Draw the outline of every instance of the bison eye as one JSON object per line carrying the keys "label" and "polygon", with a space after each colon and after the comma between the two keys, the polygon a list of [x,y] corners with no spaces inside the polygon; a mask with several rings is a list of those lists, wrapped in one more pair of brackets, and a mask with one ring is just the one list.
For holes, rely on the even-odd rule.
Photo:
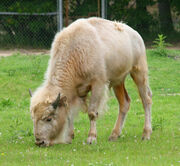
{"label": "bison eye", "polygon": [[49,122],[53,119],[51,118],[47,118],[46,121]]}

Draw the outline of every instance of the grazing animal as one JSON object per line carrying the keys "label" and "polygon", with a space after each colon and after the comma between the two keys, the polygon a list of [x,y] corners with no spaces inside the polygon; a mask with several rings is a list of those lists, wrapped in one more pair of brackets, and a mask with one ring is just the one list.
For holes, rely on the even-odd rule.
{"label": "grazing animal", "polygon": [[[138,88],[145,112],[145,120],[142,138],[145,139],[149,139],[152,131],[151,124],[151,112],[152,94],[148,82],[148,69],[146,57],[146,53],[144,43],[141,37],[137,32],[127,25],[122,23],[110,21],[99,18],[89,18],[87,19],[79,19],[60,32],[56,34],[55,38],[52,44],[51,54],[45,80],[41,87],[36,90],[31,99],[30,109],[34,125],[34,133],[37,145],[42,146],[47,146],[60,143],[71,143],[73,136],[74,138],[73,125],[73,119],[77,111],[80,107],[87,108],[87,110],[90,122],[90,128],[87,140],[89,144],[96,142],[97,133],[96,132],[96,121],[100,107],[104,100],[104,95],[108,86],[112,87],[119,104],[119,114],[113,130],[109,138],[110,141],[117,140],[121,133],[124,121],[130,105],[130,99],[124,85],[125,79],[128,74],[130,74]],[[90,91],[90,97],[89,102],[85,99]]]}

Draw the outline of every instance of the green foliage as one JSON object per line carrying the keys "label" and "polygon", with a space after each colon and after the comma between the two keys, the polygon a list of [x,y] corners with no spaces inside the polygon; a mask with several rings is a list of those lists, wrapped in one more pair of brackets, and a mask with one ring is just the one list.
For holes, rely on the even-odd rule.
{"label": "green foliage", "polygon": [[[155,53],[151,50],[147,50],[147,56],[149,68],[149,80],[153,94],[152,117],[152,121],[153,133],[150,141],[141,141],[141,137],[144,123],[144,111],[138,95],[137,89],[129,76],[126,81],[126,87],[128,92],[131,97],[131,105],[121,137],[115,142],[108,142],[108,138],[116,120],[118,113],[118,104],[112,92],[108,102],[108,111],[101,117],[99,117],[97,121],[98,141],[97,145],[87,145],[86,140],[88,135],[89,125],[88,115],[80,113],[78,120],[75,121],[75,138],[70,145],[61,144],[46,148],[40,148],[35,145],[33,133],[33,124],[29,110],[30,99],[28,89],[31,88],[33,92],[43,81],[44,76],[48,63],[49,56],[29,56],[18,54],[13,56],[0,59],[0,108],[6,111],[0,111],[0,165],[5,166],[36,165],[65,165],[84,166],[88,165],[101,166],[116,166],[120,165],[125,166],[179,166],[179,147],[180,141],[179,136],[179,125],[180,113],[179,115],[180,101],[179,89],[180,81],[179,73],[180,69],[180,51],[170,50],[171,54],[175,53],[178,58],[174,59],[163,56],[151,56]],[[16,70],[14,75],[9,76],[8,71]],[[36,65],[39,71],[33,76]],[[35,60],[40,61],[36,64]]]}
{"label": "green foliage", "polygon": [[1,11],[6,12],[17,12],[21,13],[26,12],[30,13],[35,12],[39,13],[42,12],[52,12],[56,11],[56,6],[57,0],[30,0],[32,1],[26,0],[9,0],[1,2],[0,7]]}
{"label": "green foliage", "polygon": [[[6,16],[0,15],[0,28],[1,32],[0,39],[0,43],[1,47],[18,47],[45,48],[49,48],[53,39],[53,38],[57,31],[57,16],[35,16],[31,15],[23,16]],[[139,32],[143,37],[147,41],[152,41],[155,36],[160,32],[159,18],[157,14],[148,11],[148,7],[155,5],[159,1],[151,0],[121,0],[121,4],[118,0],[107,0],[107,18],[111,20],[123,21]],[[5,12],[34,13],[57,12],[57,0],[7,0],[0,3],[0,11]],[[98,16],[98,0],[69,0],[69,22],[75,21],[76,19],[84,17]],[[180,11],[180,6],[179,0],[170,0],[171,10],[179,15]],[[180,28],[179,22],[174,23],[175,30],[178,32]],[[175,40],[179,43],[179,37],[173,34],[172,33],[173,38],[169,38],[173,41]],[[63,1],[63,13],[65,19],[65,13],[66,1]],[[168,40],[171,33],[173,32],[168,32]]]}
{"label": "green foliage", "polygon": [[12,120],[12,124],[9,125],[9,129],[8,130],[10,134],[11,132],[11,136],[9,141],[12,141],[14,143],[18,141],[18,140],[22,140],[24,137],[28,137],[33,135],[32,131],[33,130],[29,128],[27,129],[21,129],[23,124],[22,120],[20,120],[17,118]]}
{"label": "green foliage", "polygon": [[171,44],[165,42],[166,36],[165,36],[162,34],[158,34],[158,38],[157,38],[152,42],[154,43],[153,47],[155,48],[154,53],[157,55],[164,56],[168,56],[168,53],[166,48],[167,46],[171,46]]}
{"label": "green foliage", "polygon": [[171,0],[170,2],[173,10],[176,12],[177,12],[178,15],[180,15],[180,4],[179,0]]}
{"label": "green foliage", "polygon": [[165,119],[162,117],[161,116],[158,120],[158,118],[154,120],[153,126],[152,130],[154,131],[158,129],[159,129],[163,130],[165,122]]}
{"label": "green foliage", "polygon": [[32,68],[33,70],[32,71],[33,75],[37,76],[40,72],[41,58],[40,58],[37,56],[33,56],[32,59]]}
{"label": "green foliage", "polygon": [[[157,26],[156,21],[150,13],[148,12],[147,7],[148,6],[154,5],[156,3],[152,0],[137,0],[132,2],[129,0],[122,0],[120,4],[118,0],[110,0],[108,4],[108,19],[113,20],[118,20],[122,21],[126,23],[138,31],[139,33],[144,34],[150,32],[152,32],[152,27]],[[154,27],[153,30],[154,32]],[[157,28],[156,29],[157,31]]]}
{"label": "green foliage", "polygon": [[[4,33],[1,34],[0,41],[1,47],[4,43],[5,46],[9,45],[10,46],[14,45],[14,43],[16,43],[16,47],[26,47],[26,46],[39,48],[44,47],[49,47],[55,34],[57,31],[57,20],[56,16],[35,16],[31,15],[21,16],[23,15],[17,16],[5,16],[1,15],[0,27],[1,29]],[[25,0],[16,1],[12,0],[7,1],[9,2],[4,2],[0,4],[0,7],[1,11],[7,12],[32,13],[38,13],[55,12],[57,8],[56,5],[57,0],[48,1],[50,0],[31,0],[33,1]]]}
{"label": "green foliage", "polygon": [[8,107],[13,105],[14,104],[12,100],[9,98],[4,98],[0,99],[0,108],[1,106],[0,110],[4,108],[4,107]]}
{"label": "green foliage", "polygon": [[76,20],[79,16],[80,18],[84,17],[83,18],[88,16],[88,17],[92,16],[96,16],[98,15],[97,2],[98,1],[86,0],[71,0],[70,2],[69,0],[70,11],[69,9],[69,14],[73,20]]}

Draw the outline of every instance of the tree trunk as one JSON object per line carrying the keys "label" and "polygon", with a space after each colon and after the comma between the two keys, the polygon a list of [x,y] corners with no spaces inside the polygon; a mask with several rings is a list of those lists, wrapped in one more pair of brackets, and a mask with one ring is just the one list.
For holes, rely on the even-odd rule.
{"label": "tree trunk", "polygon": [[161,31],[166,34],[170,32],[174,31],[172,19],[171,14],[170,4],[169,0],[158,0],[159,15],[160,25]]}
{"label": "tree trunk", "polygon": [[147,33],[149,29],[149,24],[147,16],[148,11],[147,13],[147,8],[146,3],[143,2],[145,1],[140,0],[136,0],[136,18],[139,18],[140,20],[141,21],[137,21],[137,30],[143,32]]}

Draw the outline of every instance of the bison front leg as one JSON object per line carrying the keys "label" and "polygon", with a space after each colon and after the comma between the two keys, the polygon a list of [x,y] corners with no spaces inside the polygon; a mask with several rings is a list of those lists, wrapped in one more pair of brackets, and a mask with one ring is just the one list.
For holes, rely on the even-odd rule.
{"label": "bison front leg", "polygon": [[98,82],[93,83],[91,87],[91,97],[89,106],[88,110],[88,114],[90,121],[90,128],[87,141],[88,144],[97,143],[97,139],[96,141],[97,136],[96,125],[96,120],[98,116],[98,110],[101,103],[104,97],[102,96],[104,96],[105,88],[105,84],[101,82],[98,81]]}
{"label": "bison front leg", "polygon": [[69,137],[72,139],[74,139],[74,121],[72,117],[69,119]]}
{"label": "bison front leg", "polygon": [[67,138],[66,142],[68,143],[72,143],[72,139],[74,139],[74,123],[73,125],[74,121],[73,123],[73,117],[68,117],[68,129]]}

